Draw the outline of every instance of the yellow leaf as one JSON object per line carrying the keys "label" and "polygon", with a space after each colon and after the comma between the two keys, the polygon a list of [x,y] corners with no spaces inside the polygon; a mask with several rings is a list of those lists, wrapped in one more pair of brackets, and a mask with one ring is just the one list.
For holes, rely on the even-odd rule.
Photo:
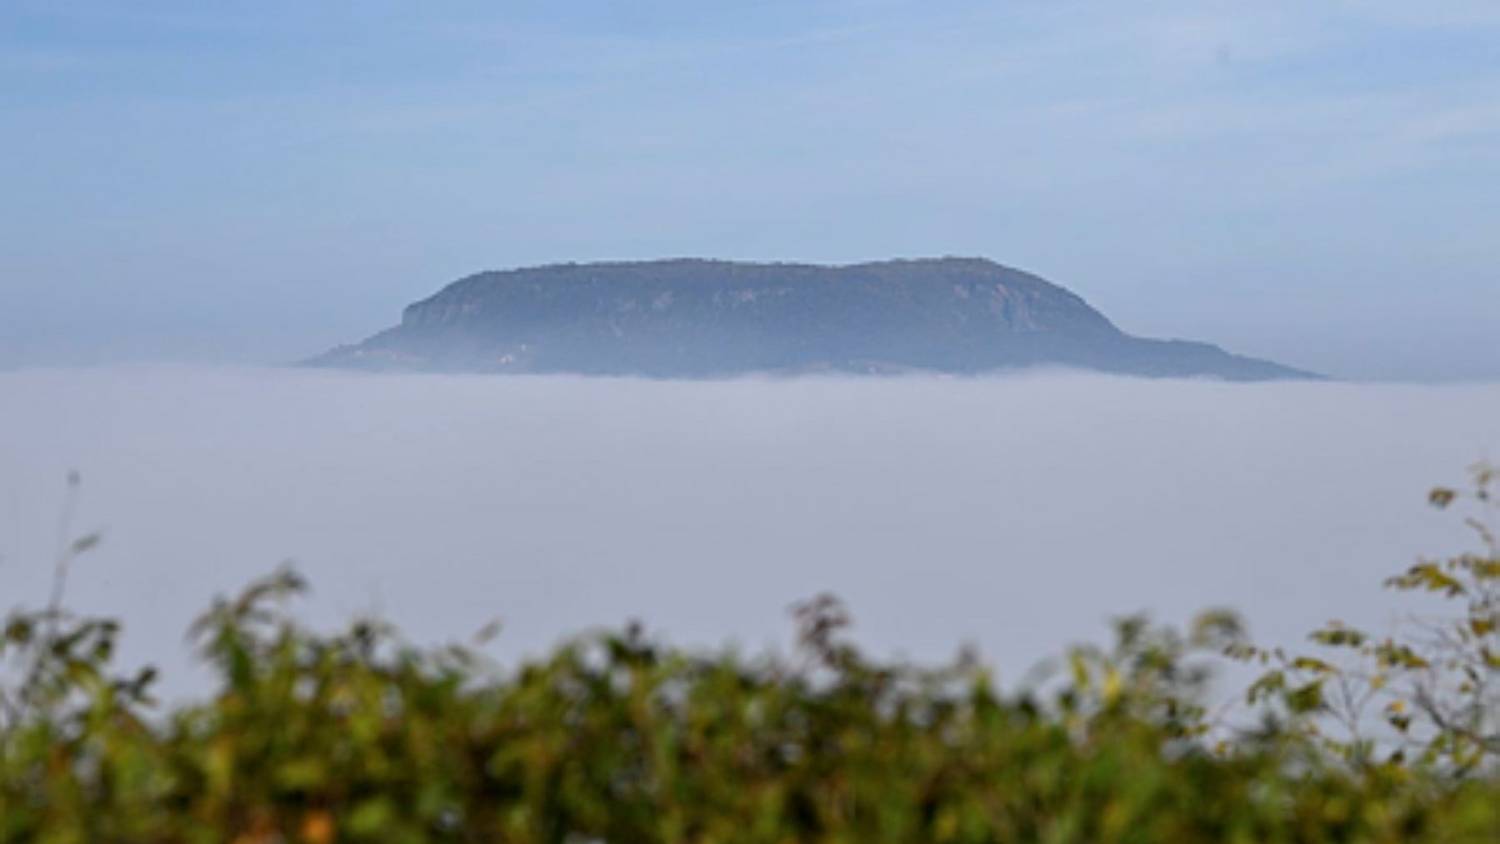
{"label": "yellow leaf", "polygon": [[1121,675],[1117,668],[1111,666],[1108,670],[1104,679],[1103,686],[1103,694],[1106,701],[1111,703],[1118,699],[1121,693],[1123,685]]}
{"label": "yellow leaf", "polygon": [[332,815],[327,810],[315,810],[306,815],[300,829],[301,838],[310,844],[329,844],[335,840],[335,827]]}

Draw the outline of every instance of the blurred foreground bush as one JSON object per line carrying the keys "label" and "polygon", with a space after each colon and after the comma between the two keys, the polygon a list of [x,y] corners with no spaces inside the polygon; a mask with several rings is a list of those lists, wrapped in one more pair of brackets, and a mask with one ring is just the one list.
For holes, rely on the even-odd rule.
{"label": "blurred foreground bush", "polygon": [[[195,625],[192,636],[217,670],[217,691],[200,702],[163,712],[148,698],[152,675],[116,676],[110,662],[118,628],[110,621],[74,617],[61,608],[61,578],[47,609],[11,615],[0,648],[0,842],[437,841],[532,842],[1149,842],[1500,841],[1500,783],[1495,766],[1496,592],[1500,558],[1488,534],[1486,552],[1418,566],[1394,581],[1396,587],[1432,590],[1462,602],[1461,617],[1421,628],[1431,636],[1415,645],[1333,626],[1313,639],[1350,655],[1346,663],[1259,649],[1244,640],[1232,615],[1208,613],[1183,635],[1133,618],[1119,623],[1114,648],[1070,651],[1057,677],[1033,689],[1003,692],[972,657],[929,668],[871,660],[845,641],[843,609],[829,598],[797,608],[800,649],[789,658],[690,653],[663,645],[635,629],[582,638],[539,660],[502,671],[470,648],[415,649],[384,625],[365,621],[331,637],[302,628],[282,607],[304,584],[287,570],[214,607]],[[1265,664],[1237,726],[1204,706],[1210,661],[1220,653]],[[1488,505],[1488,473],[1473,499]],[[1359,701],[1380,703],[1372,712],[1345,710]],[[1457,496],[1440,490],[1433,501],[1447,506]]]}

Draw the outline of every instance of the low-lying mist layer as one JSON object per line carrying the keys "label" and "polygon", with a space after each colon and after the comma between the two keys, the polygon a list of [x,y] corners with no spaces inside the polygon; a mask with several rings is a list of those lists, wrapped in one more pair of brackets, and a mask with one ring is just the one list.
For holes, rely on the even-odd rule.
{"label": "low-lying mist layer", "polygon": [[504,622],[500,650],[537,651],[563,634],[637,617],[681,642],[785,642],[787,605],[818,592],[836,592],[854,610],[856,637],[872,647],[934,658],[970,641],[1012,678],[1068,642],[1101,634],[1108,617],[1146,608],[1171,621],[1210,605],[1242,610],[1261,640],[1292,640],[1335,615],[1379,627],[1392,605],[1379,580],[1423,554],[1453,553],[1472,542],[1457,520],[1423,505],[1430,485],[1462,482],[1464,466],[1500,451],[1500,386],[1429,387],[1316,383],[1247,385],[1052,374],[969,380],[904,379],[678,382],[512,377],[369,376],[282,370],[111,369],[0,374],[0,575],[6,605],[44,600],[68,470],[84,477],[75,531],[104,528],[104,544],[80,560],[69,584],[70,605],[124,618],[126,656],[178,667],[187,659],[181,633],[204,603],[291,558],[315,585],[311,616],[331,621],[375,610],[427,642],[463,638],[496,617]]}

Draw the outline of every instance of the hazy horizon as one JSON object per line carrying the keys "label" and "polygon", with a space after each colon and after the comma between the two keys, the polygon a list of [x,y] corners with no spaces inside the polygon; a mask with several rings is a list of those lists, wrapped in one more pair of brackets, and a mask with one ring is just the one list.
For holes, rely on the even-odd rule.
{"label": "hazy horizon", "polygon": [[952,254],[981,256],[1040,275],[1079,294],[1133,335],[1210,341],[1229,350],[1347,379],[1436,381],[1500,379],[1500,239],[1500,109],[1496,108],[1500,6],[1475,0],[1418,8],[1406,3],[1170,2],[1108,6],[1090,3],[870,0],[713,6],[675,1],[417,5],[385,1],[357,4],[13,1],[0,14],[0,125],[9,153],[0,162],[0,368],[152,361],[257,364],[296,361],[396,323],[402,307],[473,271],[560,262],[676,256],[833,263]]}
{"label": "hazy horizon", "polygon": [[789,603],[829,590],[854,611],[857,639],[880,651],[933,660],[972,642],[1011,679],[1071,642],[1104,640],[1109,618],[1144,609],[1175,623],[1199,609],[1228,605],[1244,613],[1260,641],[1289,643],[1333,617],[1383,628],[1398,604],[1380,582],[1417,560],[1476,547],[1460,516],[1426,506],[1431,486],[1464,486],[1468,465],[1500,454],[1500,392],[1484,385],[1230,384],[1051,373],[975,378],[816,378],[687,382],[533,376],[407,376],[179,366],[0,372],[0,569],[9,605],[44,601],[67,472],[83,477],[77,531],[103,530],[104,542],[73,567],[68,604],[125,619],[124,658],[165,663],[175,684],[187,659],[182,631],[210,599],[293,559],[315,587],[303,613],[322,625],[377,610],[423,642],[457,641],[502,618],[501,654],[535,653],[564,635],[635,619],[692,647],[786,643]]}

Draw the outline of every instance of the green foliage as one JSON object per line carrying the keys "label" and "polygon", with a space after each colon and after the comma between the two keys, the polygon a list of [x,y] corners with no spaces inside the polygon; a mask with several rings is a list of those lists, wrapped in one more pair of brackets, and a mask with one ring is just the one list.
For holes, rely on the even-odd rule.
{"label": "green foliage", "polygon": [[1321,658],[1247,647],[1232,650],[1230,655],[1272,666],[1248,691],[1251,702],[1279,702],[1301,731],[1353,766],[1368,766],[1382,755],[1397,762],[1411,759],[1418,766],[1452,776],[1481,772],[1494,776],[1500,761],[1500,548],[1493,525],[1497,509],[1493,488],[1500,475],[1492,465],[1475,466],[1473,489],[1466,494],[1442,487],[1429,493],[1429,503],[1442,510],[1467,501],[1476,511],[1465,519],[1480,539],[1480,550],[1439,561],[1423,561],[1385,582],[1394,590],[1431,595],[1457,608],[1436,616],[1412,618],[1393,635],[1381,637],[1334,621],[1309,637],[1324,650]]}
{"label": "green foliage", "polygon": [[[211,608],[192,628],[193,639],[218,677],[210,696],[163,713],[149,700],[150,674],[116,677],[110,667],[117,627],[107,620],[70,617],[57,606],[13,614],[4,624],[0,758],[0,842],[435,841],[534,842],[1363,842],[1500,840],[1500,781],[1470,755],[1488,752],[1469,732],[1488,722],[1474,687],[1430,686],[1441,722],[1416,697],[1407,718],[1428,718],[1427,752],[1411,758],[1355,753],[1355,741],[1331,741],[1323,724],[1350,670],[1334,660],[1266,652],[1247,643],[1233,614],[1205,613],[1184,634],[1131,617],[1118,623],[1112,648],[1074,648],[1048,682],[1007,693],[968,655],[931,668],[873,660],[848,642],[843,607],[827,596],[796,607],[800,649],[789,658],[692,653],[663,644],[636,628],[579,638],[540,658],[502,670],[470,647],[416,648],[385,624],[362,620],[331,636],[302,627],[286,607],[306,586],[292,571],[281,571]],[[1371,661],[1389,689],[1396,677],[1461,676],[1492,642],[1494,554],[1438,569],[1454,586],[1415,569],[1395,581],[1396,588],[1432,589],[1466,603],[1457,656],[1333,627],[1314,636],[1319,644]],[[1267,720],[1257,729],[1235,734],[1204,706],[1214,654],[1268,661],[1250,694]]]}

